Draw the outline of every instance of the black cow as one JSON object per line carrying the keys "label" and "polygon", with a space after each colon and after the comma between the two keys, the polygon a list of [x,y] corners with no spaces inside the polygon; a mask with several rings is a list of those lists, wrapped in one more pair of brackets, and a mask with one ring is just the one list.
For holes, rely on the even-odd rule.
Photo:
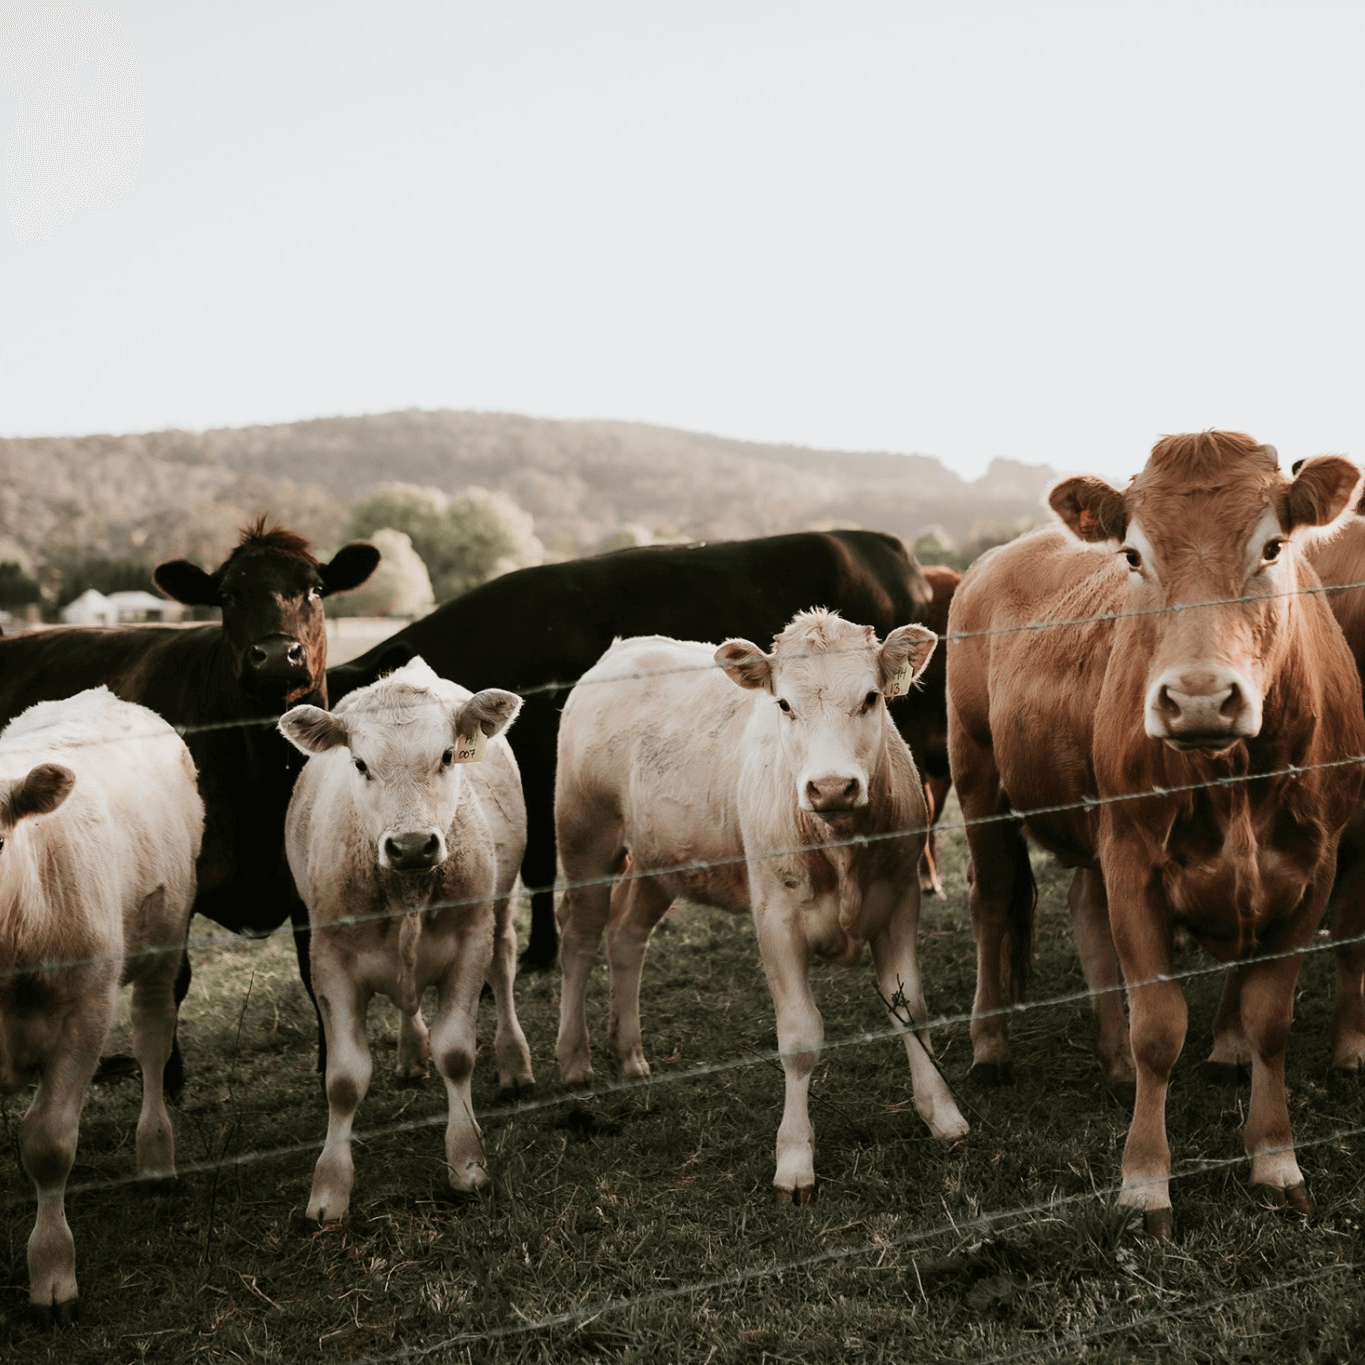
{"label": "black cow", "polygon": [[[380,561],[379,550],[364,541],[347,544],[326,565],[318,562],[301,536],[278,528],[266,530],[264,517],[243,532],[240,544],[213,574],[183,559],[161,564],[153,578],[164,592],[185,604],[221,607],[222,625],[58,628],[0,639],[0,726],[37,701],[63,698],[102,683],[124,699],[144,704],[181,729],[198,770],[206,817],[195,910],[231,930],[251,934],[269,933],[292,916],[304,925],[283,855],[284,816],[302,757],[273,727],[280,713],[299,702],[327,706],[325,596],[362,585]],[[177,1050],[168,1064],[165,1083],[172,1094],[183,1087],[183,1067]],[[306,933],[295,936],[301,975],[311,994]],[[177,983],[177,1000],[189,989],[188,959]]]}
{"label": "black cow", "polygon": [[[796,612],[817,605],[839,610],[849,620],[874,626],[881,636],[896,626],[925,618],[933,594],[917,564],[898,539],[875,531],[803,532],[736,542],[638,548],[511,572],[470,591],[403,629],[355,660],[328,671],[333,701],[416,653],[439,673],[475,691],[492,686],[521,692],[527,702],[508,736],[520,764],[528,813],[528,844],[521,875],[532,896],[532,928],[521,966],[538,970],[553,964],[557,942],[552,896],[556,867],[553,797],[559,715],[568,690],[618,636],[659,633],[683,639],[769,638],[782,629]],[[919,762],[934,737],[942,744],[941,728],[925,723],[933,709],[944,711],[940,668],[937,700],[925,692],[893,703],[892,712]]]}

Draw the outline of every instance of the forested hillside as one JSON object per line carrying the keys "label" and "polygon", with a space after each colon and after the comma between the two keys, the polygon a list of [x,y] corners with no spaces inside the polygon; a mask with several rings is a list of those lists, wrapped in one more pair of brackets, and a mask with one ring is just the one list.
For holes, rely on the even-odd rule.
{"label": "forested hillside", "polygon": [[951,542],[964,542],[1036,519],[1051,469],[998,460],[982,480],[967,484],[929,456],[838,452],[751,443],[636,423],[546,420],[503,414],[414,410],[363,417],[342,417],[237,429],[63,438],[0,439],[0,561],[15,560],[31,571],[99,556],[149,561],[182,555],[206,561],[222,557],[242,522],[263,512],[296,526],[323,547],[339,537],[352,503],[380,483],[397,482],[435,488],[452,496],[473,485],[505,494],[534,518],[535,535],[549,555],[562,557],[633,539],[727,538],[822,526],[860,526],[887,530],[910,541],[937,529]]}

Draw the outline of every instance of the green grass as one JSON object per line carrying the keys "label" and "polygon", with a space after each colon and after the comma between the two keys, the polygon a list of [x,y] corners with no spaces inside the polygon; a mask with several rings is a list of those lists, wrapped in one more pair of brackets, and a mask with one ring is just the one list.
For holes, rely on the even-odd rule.
{"label": "green grass", "polygon": [[[804,1211],[772,1203],[773,1148],[782,1099],[771,1006],[747,921],[682,907],[656,933],[645,968],[645,1030],[656,1079],[646,1087],[615,1089],[605,1043],[605,966],[589,995],[600,1092],[587,1101],[563,1094],[554,1063],[559,974],[523,977],[518,1002],[541,1084],[532,1104],[500,1108],[488,1059],[476,1069],[475,1096],[494,1182],[485,1197],[449,1200],[441,1162],[442,1086],[401,1089],[391,1079],[397,1015],[382,1001],[371,1012],[376,1079],[359,1115],[355,1190],[348,1224],[316,1230],[301,1219],[326,1118],[313,1065],[314,1023],[286,940],[199,948],[181,1033],[192,1082],[175,1114],[182,1188],[151,1200],[116,1182],[130,1174],[138,1097],[133,1080],[91,1089],[68,1206],[83,1294],[82,1325],[54,1336],[28,1326],[25,1251],[33,1203],[14,1148],[23,1095],[0,1108],[5,1204],[0,1236],[0,1360],[30,1362],[399,1360],[476,1361],[986,1361],[1338,1362],[1365,1356],[1363,1109],[1360,1088],[1329,1073],[1326,1037],[1332,977],[1327,953],[1305,967],[1290,1057],[1290,1107],[1317,1216],[1310,1221],[1260,1208],[1247,1191],[1239,1128],[1248,1090],[1206,1089],[1194,1065],[1207,1052],[1219,979],[1190,980],[1191,1031],[1169,1098],[1177,1235],[1168,1245],[1150,1243],[1110,1208],[1128,1115],[1102,1088],[1085,999],[1033,1008],[1013,1022],[1017,1084],[989,1091],[969,1080],[970,1041],[960,1020],[937,1030],[938,1056],[974,1130],[965,1151],[941,1151],[910,1107],[904,1050],[893,1038],[834,1046],[885,1026],[870,969],[814,969],[828,1045],[813,1084],[819,1200]],[[948,835],[943,851],[948,899],[924,904],[921,959],[931,1013],[959,1017],[970,1008],[974,970],[961,836]],[[1032,1001],[1046,1002],[1083,989],[1065,912],[1066,875],[1038,854],[1041,903]],[[492,1002],[480,1014],[491,1042]]]}

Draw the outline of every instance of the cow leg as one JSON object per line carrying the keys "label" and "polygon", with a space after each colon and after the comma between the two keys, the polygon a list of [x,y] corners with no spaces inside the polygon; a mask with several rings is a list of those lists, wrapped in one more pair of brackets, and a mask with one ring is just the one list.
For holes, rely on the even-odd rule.
{"label": "cow leg", "polygon": [[968,902],[977,949],[977,975],[971,1029],[973,1044],[973,1075],[989,1084],[1012,1083],[1013,1071],[1005,1012],[1017,992],[1011,981],[1010,962],[1017,954],[1013,944],[1020,932],[1032,933],[1018,923],[1016,900],[1022,872],[1018,860],[1023,860],[1026,874],[1028,854],[1017,826],[1002,821],[969,826],[972,879]]}
{"label": "cow leg", "polygon": [[942,898],[945,894],[938,871],[936,822],[942,813],[944,803],[951,788],[951,777],[943,776],[925,776],[923,783],[927,815],[927,829],[925,846],[920,866],[919,876],[921,891]]}
{"label": "cow leg", "polygon": [[881,992],[893,1020],[902,1025],[913,1021],[921,1029],[903,1034],[911,1072],[913,1097],[918,1112],[936,1139],[954,1146],[965,1141],[970,1127],[959,1111],[954,1096],[933,1060],[932,1046],[926,1026],[928,1018],[917,960],[918,893],[906,898],[869,942]]}
{"label": "cow leg", "polygon": [[1243,976],[1240,968],[1234,967],[1227,972],[1214,1023],[1214,1042],[1208,1059],[1199,1069],[1204,1081],[1215,1084],[1236,1084],[1240,1078],[1241,1068],[1253,1065],[1253,1049],[1245,1031],[1242,1016],[1242,1000]]}
{"label": "cow leg", "polygon": [[1127,1019],[1125,1014],[1119,962],[1110,930],[1108,904],[1102,875],[1098,869],[1076,868],[1068,894],[1073,930],[1084,975],[1091,993],[1096,1019],[1097,1051],[1107,1085],[1128,1103],[1132,1103],[1135,1091],[1135,1074]]}
{"label": "cow leg", "polygon": [[1244,1140],[1251,1162],[1250,1185],[1264,1189],[1276,1205],[1287,1204],[1307,1216],[1314,1211],[1294,1152],[1284,1080],[1284,1057],[1292,1015],[1294,991],[1300,968],[1300,958],[1293,956],[1248,963],[1240,969],[1242,1021],[1252,1049],[1252,1087]]}
{"label": "cow leg", "polygon": [[755,897],[754,916],[761,958],[775,1007],[778,1048],[785,1076],[784,1109],[776,1140],[775,1196],[778,1201],[806,1205],[815,1198],[814,1134],[809,1115],[809,1082],[823,1042],[823,1022],[809,984],[810,952],[799,930],[800,914],[784,915],[784,907],[763,907]]}
{"label": "cow leg", "polygon": [[526,804],[526,845],[521,867],[522,881],[531,893],[531,919],[529,939],[520,964],[522,971],[549,970],[554,964],[557,939],[553,889],[557,867],[557,855],[554,798],[556,745],[554,740],[565,695],[561,692],[552,697],[530,698],[524,708],[513,736],[515,749],[525,752],[523,745],[531,745],[535,762],[520,761]]}
{"label": "cow leg", "polygon": [[476,1016],[480,990],[487,971],[474,973],[462,953],[440,984],[438,1007],[431,1034],[434,1059],[447,1088],[448,1118],[444,1141],[450,1186],[459,1193],[471,1192],[488,1183],[488,1177],[479,1126],[473,1114],[471,1084],[476,1048]]}
{"label": "cow leg", "polygon": [[[175,1178],[173,1130],[165,1102],[164,1073],[175,1043],[177,1019],[176,987],[179,975],[179,964],[171,954],[154,950],[148,956],[133,964],[131,1012],[133,1053],[142,1075],[142,1105],[136,1136],[136,1160],[139,1179],[150,1182]],[[147,916],[163,913],[152,901],[164,899],[164,888],[145,901],[142,913]]]}
{"label": "cow leg", "polygon": [[587,979],[610,913],[612,894],[608,880],[620,867],[619,833],[614,829],[561,831],[566,886],[557,914],[560,933],[561,987],[560,1017],[556,1051],[564,1084],[573,1087],[589,1087],[593,1082],[593,1071],[585,999]]}
{"label": "cow leg", "polygon": [[65,1326],[74,1321],[78,1308],[74,1241],[64,1213],[64,1189],[75,1159],[80,1114],[85,1091],[98,1063],[100,1050],[112,1025],[117,991],[117,979],[95,984],[86,1007],[92,1017],[71,1016],[64,1022],[58,1043],[46,1061],[33,1100],[18,1127],[21,1164],[35,1186],[39,1207],[27,1249],[31,1307],[43,1326]]}
{"label": "cow leg", "polygon": [[1133,1117],[1124,1150],[1119,1206],[1143,1210],[1146,1230],[1159,1240],[1169,1237],[1174,1229],[1169,1192],[1170,1160],[1165,1114],[1170,1075],[1182,1049],[1187,1027],[1187,1006],[1178,983],[1168,979],[1173,971],[1170,930],[1148,905],[1140,887],[1121,883],[1122,869],[1143,866],[1132,850],[1116,844],[1104,870],[1111,887],[1111,924],[1128,988],[1131,1047],[1137,1077]]}
{"label": "cow leg", "polygon": [[325,1080],[327,1056],[326,1035],[322,1015],[313,985],[311,963],[311,928],[307,909],[302,900],[296,894],[292,899],[290,917],[300,979],[313,1006],[317,1023],[317,1058],[316,1069],[320,1077],[324,1078],[323,1089],[325,1098]]}
{"label": "cow leg", "polygon": [[494,1051],[501,1090],[517,1093],[533,1090],[535,1082],[528,1044],[516,1012],[514,985],[517,967],[517,944],[514,909],[510,897],[503,897],[495,903],[495,933],[492,961],[487,978],[494,996],[497,1015]]}
{"label": "cow leg", "polygon": [[630,877],[617,883],[613,890],[607,933],[607,951],[610,971],[609,1042],[619,1061],[622,1078],[630,1080],[649,1078],[651,1071],[644,1052],[640,1016],[640,986],[643,963],[650,934],[672,903],[673,898],[660,884],[658,878]]}
{"label": "cow leg", "polygon": [[322,1223],[345,1218],[354,1179],[351,1137],[354,1116],[367,1091],[372,1075],[372,1060],[366,1037],[366,1019],[370,992],[349,979],[344,972],[321,960],[317,965],[318,998],[326,1036],[327,1049],[326,1094],[329,1112],[327,1135],[315,1169],[306,1217]]}
{"label": "cow leg", "polygon": [[1365,828],[1365,816],[1358,812],[1349,825],[1339,844],[1336,884],[1332,891],[1330,915],[1332,937],[1335,942],[1336,972],[1335,1001],[1330,1033],[1334,1068],[1354,1073],[1365,1067]]}
{"label": "cow leg", "polygon": [[429,1078],[431,1055],[428,1029],[421,1010],[420,998],[414,1014],[400,1013],[399,1032],[397,1050],[396,1077],[401,1085],[415,1085]]}

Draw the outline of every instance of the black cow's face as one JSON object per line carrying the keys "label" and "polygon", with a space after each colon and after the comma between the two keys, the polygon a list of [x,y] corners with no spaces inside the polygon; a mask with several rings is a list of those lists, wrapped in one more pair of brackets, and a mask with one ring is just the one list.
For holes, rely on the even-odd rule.
{"label": "black cow's face", "polygon": [[210,574],[185,560],[164,563],[155,570],[154,581],[164,592],[187,605],[213,605],[222,608],[223,633],[235,678],[252,701],[266,709],[284,709],[301,701],[321,699],[325,705],[326,636],[323,597],[361,585],[379,564],[379,550],[365,542],[354,542],[342,548],[330,562],[322,565],[308,552],[305,540],[289,531],[265,531],[260,522],[244,534],[241,543],[218,570]]}

